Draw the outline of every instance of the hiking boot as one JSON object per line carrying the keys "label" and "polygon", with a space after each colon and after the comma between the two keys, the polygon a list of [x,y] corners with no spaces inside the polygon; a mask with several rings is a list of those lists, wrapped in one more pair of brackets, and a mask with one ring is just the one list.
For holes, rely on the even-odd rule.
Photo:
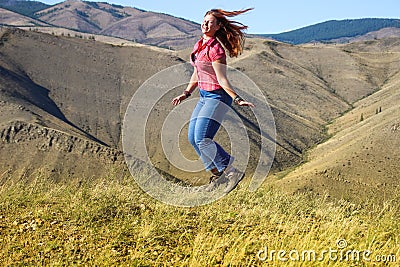
{"label": "hiking boot", "polygon": [[224,193],[228,193],[234,189],[235,189],[239,182],[243,179],[245,173],[238,170],[232,166],[228,166],[223,175],[227,181],[227,185],[224,189]]}
{"label": "hiking boot", "polygon": [[221,176],[213,175],[210,178],[210,183],[205,187],[204,191],[209,192],[216,190],[221,183]]}

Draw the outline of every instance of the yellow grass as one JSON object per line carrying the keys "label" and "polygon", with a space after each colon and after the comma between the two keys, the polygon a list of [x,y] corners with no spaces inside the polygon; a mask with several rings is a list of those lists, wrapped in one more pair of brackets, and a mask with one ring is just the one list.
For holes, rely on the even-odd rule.
{"label": "yellow grass", "polygon": [[[207,206],[188,208],[179,208],[159,203],[138,188],[131,177],[118,178],[114,177],[57,182],[39,176],[32,181],[6,181],[0,188],[0,266],[82,265],[89,266],[389,266],[398,266],[400,262],[400,247],[399,198],[379,206],[369,203],[357,205],[341,200],[334,200],[309,194],[287,195],[262,186],[253,194],[245,189],[246,181],[237,189],[224,198]],[[387,265],[376,260],[383,258],[387,261]],[[313,259],[312,251],[316,253]]]}

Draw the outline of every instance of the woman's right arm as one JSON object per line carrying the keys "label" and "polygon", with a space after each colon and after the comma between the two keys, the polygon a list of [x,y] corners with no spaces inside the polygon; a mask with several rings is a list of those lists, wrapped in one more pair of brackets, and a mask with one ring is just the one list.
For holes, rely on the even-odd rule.
{"label": "woman's right arm", "polygon": [[185,91],[186,92],[188,92],[190,94],[193,92],[198,85],[198,80],[197,71],[195,67],[194,70],[188,85]]}
{"label": "woman's right arm", "polygon": [[175,106],[179,104],[185,99],[190,96],[193,91],[194,91],[198,84],[198,79],[196,67],[190,79],[189,83],[187,87],[182,94],[174,98],[171,103]]}

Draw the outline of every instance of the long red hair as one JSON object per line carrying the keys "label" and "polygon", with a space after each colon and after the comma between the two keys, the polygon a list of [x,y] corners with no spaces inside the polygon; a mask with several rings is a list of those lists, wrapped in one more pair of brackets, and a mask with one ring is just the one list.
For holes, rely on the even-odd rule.
{"label": "long red hair", "polygon": [[230,57],[236,57],[242,53],[245,39],[243,31],[249,27],[239,22],[227,19],[227,17],[233,17],[254,9],[252,8],[244,9],[244,10],[236,11],[227,11],[220,9],[213,9],[207,12],[204,16],[212,15],[216,18],[220,25],[220,29],[216,33],[215,35],[228,51]]}

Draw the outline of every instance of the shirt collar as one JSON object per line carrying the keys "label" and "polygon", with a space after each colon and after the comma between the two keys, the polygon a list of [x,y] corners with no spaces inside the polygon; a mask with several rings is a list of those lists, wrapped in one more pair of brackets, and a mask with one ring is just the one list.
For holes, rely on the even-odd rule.
{"label": "shirt collar", "polygon": [[[205,46],[209,46],[217,39],[214,37],[212,37],[208,40],[207,41],[204,45]],[[200,41],[203,42],[204,39],[202,37]]]}
{"label": "shirt collar", "polygon": [[196,54],[203,50],[206,47],[211,45],[216,39],[216,37],[211,37],[207,42],[203,44],[203,37],[201,37],[201,38],[197,43],[194,50],[191,54],[190,58],[192,62],[195,62],[196,58]]}

